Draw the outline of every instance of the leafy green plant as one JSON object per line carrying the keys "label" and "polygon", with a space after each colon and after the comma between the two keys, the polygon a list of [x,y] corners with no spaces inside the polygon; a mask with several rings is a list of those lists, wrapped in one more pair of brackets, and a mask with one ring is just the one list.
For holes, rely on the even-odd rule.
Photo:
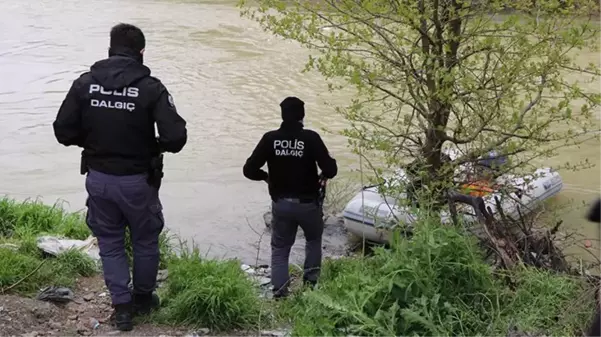
{"label": "leafy green plant", "polygon": [[[597,80],[601,72],[597,64],[578,64],[578,52],[599,50],[599,28],[595,17],[589,15],[598,12],[598,2],[591,0],[561,1],[499,0],[483,1],[475,0],[453,1],[428,0],[406,1],[371,0],[363,1],[341,0],[303,1],[269,0],[241,1],[242,14],[256,21],[266,30],[282,38],[296,41],[312,51],[304,71],[316,70],[328,81],[330,90],[355,90],[355,97],[347,107],[338,107],[337,111],[350,123],[344,132],[355,152],[364,157],[375,173],[375,182],[381,182],[383,173],[395,170],[413,160],[415,175],[422,183],[415,193],[426,194],[432,202],[451,184],[458,167],[471,164],[492,149],[510,161],[498,169],[502,172],[530,171],[535,161],[555,156],[560,148],[576,146],[592,138],[598,140],[599,123],[594,114],[601,101]],[[566,164],[564,168],[576,169],[593,165],[585,160]],[[442,151],[447,148],[457,151],[457,157],[445,160]]]}
{"label": "leafy green plant", "polygon": [[[378,336],[385,335],[505,335],[510,327],[515,327],[520,331],[542,333],[556,332],[566,335],[578,334],[581,326],[587,324],[594,306],[588,301],[582,302],[582,296],[586,296],[587,288],[580,280],[527,268],[511,273],[518,282],[515,289],[504,282],[482,258],[482,254],[472,238],[458,228],[441,226],[432,221],[420,221],[411,240],[401,239],[393,243],[390,249],[377,248],[373,256],[333,260],[324,264],[322,280],[317,290],[301,292],[277,309],[285,321],[294,327],[295,336],[350,335]],[[569,312],[564,311],[564,307],[574,308]]]}

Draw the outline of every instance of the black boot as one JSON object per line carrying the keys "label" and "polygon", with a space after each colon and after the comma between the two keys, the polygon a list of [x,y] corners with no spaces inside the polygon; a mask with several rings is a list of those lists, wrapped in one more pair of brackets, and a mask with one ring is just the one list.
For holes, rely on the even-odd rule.
{"label": "black boot", "polygon": [[126,303],[124,304],[118,304],[114,306],[114,311],[113,315],[114,323],[119,331],[130,331],[133,329],[132,314],[132,303]]}
{"label": "black boot", "polygon": [[309,280],[305,278],[303,278],[303,285],[311,289],[315,289],[317,285],[317,281],[311,280]]}
{"label": "black boot", "polygon": [[277,301],[287,298],[289,296],[289,292],[287,287],[283,287],[277,290],[275,289],[272,290],[273,296],[273,298]]}
{"label": "black boot", "polygon": [[141,316],[149,314],[152,311],[160,306],[160,301],[159,297],[155,293],[141,294],[137,294],[133,294],[134,311],[135,315]]}

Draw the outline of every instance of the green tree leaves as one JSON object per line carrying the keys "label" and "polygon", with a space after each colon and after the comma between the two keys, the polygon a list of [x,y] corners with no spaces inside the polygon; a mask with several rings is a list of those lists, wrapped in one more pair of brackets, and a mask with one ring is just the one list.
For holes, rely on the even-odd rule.
{"label": "green tree leaves", "polygon": [[[331,89],[336,90],[335,80],[343,79],[357,91],[357,98],[338,111],[349,121],[350,128],[344,132],[363,155],[383,157],[385,165],[396,169],[409,158],[422,157],[432,184],[442,174],[451,174],[442,165],[456,166],[473,160],[492,149],[510,156],[513,170],[528,166],[534,158],[553,156],[559,147],[576,145],[598,134],[600,124],[594,115],[601,102],[598,85],[590,84],[599,79],[599,64],[583,64],[577,52],[598,50],[599,24],[587,16],[597,11],[598,3],[590,0],[495,0],[491,1],[429,0],[405,1],[373,0],[338,0],[304,1],[257,0],[256,6],[241,2],[244,15],[257,21],[265,29],[283,38],[295,40],[314,51],[305,68],[319,71],[326,79],[332,80]],[[442,149],[447,146],[458,149],[462,155],[450,163],[444,165],[440,159]]]}

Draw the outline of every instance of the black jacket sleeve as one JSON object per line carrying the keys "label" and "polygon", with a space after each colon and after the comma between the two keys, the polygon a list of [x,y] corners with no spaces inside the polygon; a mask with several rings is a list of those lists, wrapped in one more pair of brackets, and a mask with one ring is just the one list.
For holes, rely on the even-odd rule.
{"label": "black jacket sleeve", "polygon": [[318,165],[322,172],[321,173],[326,179],[330,179],[334,178],[337,174],[337,169],[338,171],[336,160],[330,156],[329,152],[325,144],[319,135],[320,134],[315,133],[315,138],[314,142],[315,146],[315,157]]}
{"label": "black jacket sleeve", "polygon": [[181,151],[187,142],[187,134],[186,121],[178,114],[171,95],[165,87],[159,83],[160,88],[158,100],[157,100],[152,113],[155,121],[156,122],[159,135],[158,141],[161,152],[165,151],[166,152],[177,153]]}
{"label": "black jacket sleeve", "polygon": [[261,169],[267,161],[269,154],[269,148],[266,135],[263,136],[255,148],[251,155],[247,160],[243,168],[243,173],[246,178],[256,181],[260,181],[267,180],[268,176],[268,173]]}
{"label": "black jacket sleeve", "polygon": [[76,79],[72,84],[72,85],[60,107],[53,125],[54,133],[56,138],[59,143],[65,146],[76,146],[83,147],[83,144],[85,137],[83,133],[82,122],[82,108],[79,94],[79,90],[81,86],[80,80]]}

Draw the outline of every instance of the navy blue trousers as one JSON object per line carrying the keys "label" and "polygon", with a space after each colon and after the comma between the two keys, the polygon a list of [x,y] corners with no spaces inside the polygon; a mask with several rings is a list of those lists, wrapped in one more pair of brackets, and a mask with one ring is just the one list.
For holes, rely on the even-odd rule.
{"label": "navy blue trousers", "polygon": [[155,289],[160,255],[159,250],[159,236],[164,226],[162,207],[158,194],[158,189],[150,186],[147,182],[147,175],[114,176],[94,171],[90,171],[87,176],[85,185],[88,193],[87,206],[87,224],[98,242],[106,286],[110,292],[113,305],[131,302],[132,296],[128,287],[131,280],[130,271],[125,248],[125,241],[126,227],[129,227],[133,249],[133,279],[134,293],[152,293]]}
{"label": "navy blue trousers", "polygon": [[288,289],[289,277],[289,258],[291,249],[295,242],[298,227],[302,228],[305,238],[305,257],[303,278],[308,281],[316,282],[320,275],[320,271],[322,260],[322,238],[324,227],[322,207],[316,203],[302,203],[288,199],[282,199],[272,203],[272,222],[271,255],[272,285],[275,292],[285,293]]}

